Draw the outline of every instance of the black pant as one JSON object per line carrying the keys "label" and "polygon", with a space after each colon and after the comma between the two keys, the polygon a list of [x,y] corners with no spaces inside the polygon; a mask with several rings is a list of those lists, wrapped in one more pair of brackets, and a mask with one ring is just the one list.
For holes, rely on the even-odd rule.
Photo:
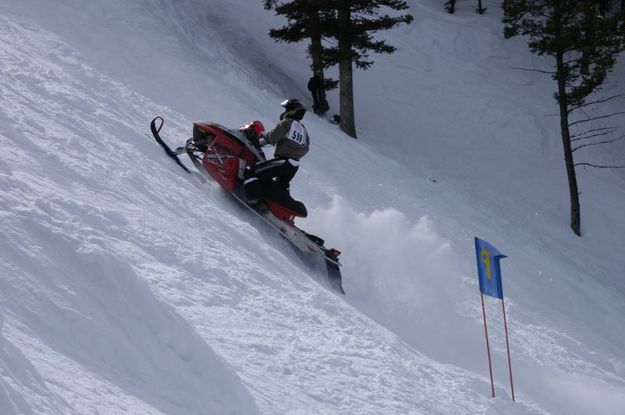
{"label": "black pant", "polygon": [[311,92],[313,99],[313,110],[316,112],[320,111],[321,107],[319,94],[319,90],[317,89],[312,89]]}
{"label": "black pant", "polygon": [[279,157],[260,162],[248,168],[246,172],[246,178],[244,183],[246,194],[248,201],[254,203],[264,198],[263,187],[269,181],[273,181],[282,189],[288,192],[290,182],[298,170],[299,166],[299,162],[288,158]]}

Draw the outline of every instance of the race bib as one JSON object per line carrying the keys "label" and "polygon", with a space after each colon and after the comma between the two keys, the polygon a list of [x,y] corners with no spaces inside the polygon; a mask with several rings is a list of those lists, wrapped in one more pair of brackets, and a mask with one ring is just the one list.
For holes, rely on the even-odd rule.
{"label": "race bib", "polygon": [[301,146],[306,146],[306,131],[303,125],[297,121],[293,121],[290,128],[287,138],[288,139],[295,142]]}

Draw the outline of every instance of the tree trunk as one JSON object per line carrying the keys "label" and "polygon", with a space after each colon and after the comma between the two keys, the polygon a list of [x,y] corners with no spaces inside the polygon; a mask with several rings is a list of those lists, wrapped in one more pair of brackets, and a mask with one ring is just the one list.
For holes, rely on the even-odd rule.
{"label": "tree trunk", "polygon": [[582,47],[582,56],[580,59],[580,73],[586,75],[590,75],[590,59],[589,57],[593,50],[595,42],[596,22],[595,23],[596,15],[596,9],[594,4],[586,8],[584,12],[584,40],[585,46]]}
{"label": "tree trunk", "polygon": [[581,216],[580,209],[579,194],[570,135],[568,117],[568,108],[564,67],[564,53],[556,53],[558,93],[558,100],[560,115],[561,132],[570,196],[570,225],[573,231],[576,235],[581,236]]}
{"label": "tree trunk", "polygon": [[603,17],[605,17],[607,14],[610,8],[610,1],[608,0],[599,0],[599,15]]}
{"label": "tree trunk", "polygon": [[312,62],[311,67],[313,72],[313,76],[317,77],[321,86],[318,94],[320,109],[321,113],[325,113],[329,107],[326,99],[323,54],[321,30],[321,24],[318,10],[312,10],[310,16],[310,25],[309,29],[311,41],[309,50],[310,52]]}
{"label": "tree trunk", "polygon": [[310,27],[309,29],[311,42],[309,51],[311,56],[313,74],[320,77],[323,79],[322,45],[320,27],[320,20],[318,11],[311,11],[310,18]]}
{"label": "tree trunk", "polygon": [[351,17],[349,8],[339,9],[339,21],[342,27],[347,30],[339,36],[339,42],[338,46],[340,51],[339,72],[339,77],[340,91],[339,95],[340,101],[340,129],[353,138],[357,138],[355,124],[354,113],[353,88],[352,47],[349,30]]}

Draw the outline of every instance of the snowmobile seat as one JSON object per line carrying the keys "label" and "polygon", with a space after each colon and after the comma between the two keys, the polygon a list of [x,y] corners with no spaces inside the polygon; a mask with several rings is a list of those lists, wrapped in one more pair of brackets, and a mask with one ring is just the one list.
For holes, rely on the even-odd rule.
{"label": "snowmobile seat", "polygon": [[292,224],[295,217],[307,217],[307,209],[303,203],[292,198],[288,191],[284,190],[276,183],[272,180],[262,180],[262,199],[264,199],[271,211],[278,217]]}

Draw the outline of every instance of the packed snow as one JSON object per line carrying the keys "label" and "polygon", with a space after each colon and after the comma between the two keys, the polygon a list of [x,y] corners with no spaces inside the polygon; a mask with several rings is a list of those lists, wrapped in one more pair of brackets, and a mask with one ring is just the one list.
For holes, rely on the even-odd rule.
{"label": "packed snow", "polygon": [[[0,0],[0,265],[0,414],[47,414],[614,414],[625,413],[625,255],[625,169],[579,169],[583,236],[579,239],[568,227],[568,195],[551,78],[517,68],[549,68],[549,58],[532,56],[521,39],[503,40],[499,6],[494,0],[483,17],[474,13],[472,2],[458,2],[457,14],[447,15],[438,0],[409,0],[415,22],[381,35],[399,48],[392,56],[376,56],[372,69],[354,73],[358,141],[310,111],[304,120],[313,142],[292,185],[292,194],[308,206],[309,217],[296,223],[341,251],[344,296],[330,290],[324,276],[310,270],[282,238],[230,198],[216,183],[205,183],[179,169],[149,136],[149,120],[158,114],[165,118],[164,137],[175,146],[191,135],[191,121],[201,119],[235,127],[256,118],[272,128],[285,97],[297,97],[313,105],[305,86],[310,74],[303,45],[275,44],[266,33],[284,21],[262,8],[262,1],[142,0],[78,1]],[[489,241],[507,255],[502,264],[516,402],[511,400],[501,301],[485,298],[497,397],[491,398],[473,239],[476,235]],[[576,151],[579,161],[625,165],[625,142]],[[621,61],[598,96],[623,92],[625,69]],[[618,99],[583,115],[623,110]],[[338,112],[338,93],[329,93],[331,111]],[[625,119],[616,117],[608,122],[625,132]]]}

